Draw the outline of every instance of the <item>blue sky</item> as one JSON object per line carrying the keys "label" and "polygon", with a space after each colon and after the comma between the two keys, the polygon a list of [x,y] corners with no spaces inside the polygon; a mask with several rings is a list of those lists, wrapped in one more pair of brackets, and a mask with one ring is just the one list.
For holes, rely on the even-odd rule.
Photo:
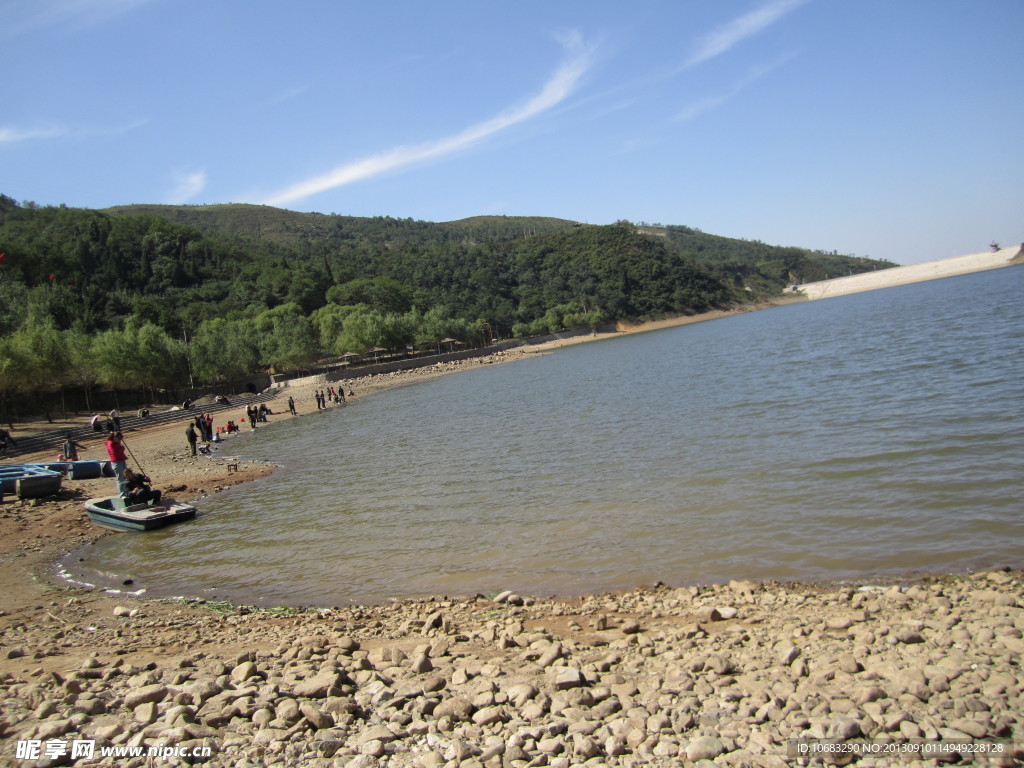
{"label": "blue sky", "polygon": [[301,211],[445,221],[483,214],[543,215],[601,224],[621,219],[693,226],[705,232],[913,263],[1024,241],[1024,65],[1023,0],[643,0],[637,3],[596,0],[430,0],[383,2],[228,0],[0,0],[0,40],[9,72],[0,87],[0,192],[21,201],[97,208],[128,203],[264,203]]}

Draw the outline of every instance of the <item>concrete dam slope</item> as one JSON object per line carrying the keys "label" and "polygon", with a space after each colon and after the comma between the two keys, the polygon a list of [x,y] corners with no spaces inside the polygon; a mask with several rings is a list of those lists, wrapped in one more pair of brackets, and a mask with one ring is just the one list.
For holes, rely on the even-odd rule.
{"label": "concrete dam slope", "polygon": [[801,294],[812,300],[872,290],[911,283],[965,274],[1024,263],[1024,244],[1010,247],[910,265],[902,266],[795,286],[788,289],[788,293]]}

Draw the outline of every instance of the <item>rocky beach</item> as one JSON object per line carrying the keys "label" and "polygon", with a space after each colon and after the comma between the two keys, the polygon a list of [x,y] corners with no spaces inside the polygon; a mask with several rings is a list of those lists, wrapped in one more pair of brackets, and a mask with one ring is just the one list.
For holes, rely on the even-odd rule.
{"label": "rocky beach", "polygon": [[[0,765],[84,765],[336,766],[340,768],[587,766],[713,766],[1019,764],[1024,754],[1024,671],[1024,578],[1011,570],[818,585],[741,582],[700,586],[648,585],[621,592],[570,598],[505,593],[401,600],[382,605],[262,610],[192,599],[156,601],[131,592],[131,583],[117,593],[61,581],[53,566],[58,557],[105,534],[83,515],[82,500],[113,493],[113,479],[68,482],[58,498],[0,504],[0,634]],[[229,462],[231,436],[211,456],[189,457],[182,422],[126,433],[128,444],[156,485],[187,501],[274,471],[263,464]],[[344,382],[359,397],[468,367],[508,362],[545,351],[542,347],[517,349],[470,361]],[[315,409],[313,391],[325,383],[314,380],[279,390],[267,430],[288,417],[286,399],[293,395],[301,412]],[[89,442],[83,458],[102,458],[103,445]]]}

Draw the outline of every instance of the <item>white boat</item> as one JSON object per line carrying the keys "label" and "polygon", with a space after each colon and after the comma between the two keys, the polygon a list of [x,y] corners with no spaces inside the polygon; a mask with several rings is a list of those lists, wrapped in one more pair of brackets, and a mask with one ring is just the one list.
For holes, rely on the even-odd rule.
{"label": "white boat", "polygon": [[195,518],[197,511],[197,507],[168,500],[155,504],[144,504],[127,505],[120,496],[90,499],[84,505],[90,519],[100,526],[121,531],[146,531],[161,528],[171,524]]}

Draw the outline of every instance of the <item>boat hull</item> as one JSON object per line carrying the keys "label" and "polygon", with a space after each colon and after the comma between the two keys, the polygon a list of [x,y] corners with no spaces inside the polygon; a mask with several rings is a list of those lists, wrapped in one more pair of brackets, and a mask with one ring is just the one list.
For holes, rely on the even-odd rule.
{"label": "boat hull", "polygon": [[120,531],[147,531],[162,528],[172,524],[194,519],[197,513],[196,507],[171,501],[167,501],[154,505],[140,504],[128,506],[118,497],[89,499],[84,505],[88,516],[96,524],[109,529]]}

